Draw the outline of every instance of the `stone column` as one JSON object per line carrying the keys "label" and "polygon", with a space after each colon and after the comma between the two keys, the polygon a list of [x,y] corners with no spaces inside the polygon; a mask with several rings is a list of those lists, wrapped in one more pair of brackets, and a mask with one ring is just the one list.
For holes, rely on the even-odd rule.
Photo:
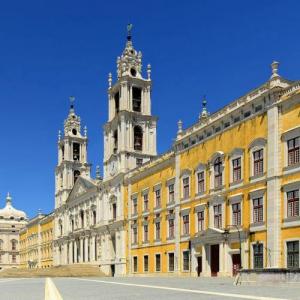
{"label": "stone column", "polygon": [[69,255],[68,264],[72,264],[73,260],[72,262],[73,258],[73,241],[70,241],[69,244]]}
{"label": "stone column", "polygon": [[84,248],[83,243],[83,239],[81,236],[80,241],[80,253],[79,262],[82,263],[83,261],[83,252]]}
{"label": "stone column", "polygon": [[210,276],[211,276],[210,259],[210,245],[203,245],[202,248],[202,270],[203,276],[209,277]]}
{"label": "stone column", "polygon": [[268,267],[273,268],[278,268],[280,265],[280,236],[281,230],[280,226],[281,222],[280,217],[281,210],[280,187],[280,148],[279,125],[279,113],[278,106],[274,104],[275,102],[275,97],[272,93],[267,114],[268,120],[268,132],[267,163],[267,199],[265,199],[267,210],[265,215],[267,219],[266,221],[267,235],[267,245],[265,245],[269,251],[271,255],[270,259],[268,259]]}
{"label": "stone column", "polygon": [[196,251],[194,243],[191,248],[191,275],[193,276],[197,276],[197,258],[195,254],[196,254]]}
{"label": "stone column", "polygon": [[74,251],[74,261],[72,262],[77,263],[78,262],[77,259],[77,242],[75,239],[73,243]]}
{"label": "stone column", "polygon": [[84,239],[85,246],[84,247],[85,253],[85,257],[84,255],[85,259],[85,262],[88,262],[89,252],[88,254],[89,246],[88,248],[89,239],[90,238],[86,237]]}

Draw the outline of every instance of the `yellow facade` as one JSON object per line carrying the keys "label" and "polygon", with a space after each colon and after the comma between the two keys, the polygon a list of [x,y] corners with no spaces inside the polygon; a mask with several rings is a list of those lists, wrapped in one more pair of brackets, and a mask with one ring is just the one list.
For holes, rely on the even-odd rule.
{"label": "yellow facade", "polygon": [[[296,268],[299,258],[300,225],[299,206],[299,196],[295,193],[295,204],[287,204],[290,191],[300,191],[300,166],[299,155],[300,133],[300,96],[282,88],[285,82],[281,78],[282,82],[280,89],[271,90],[273,80],[240,99],[253,99],[248,102],[243,100],[241,106],[237,100],[210,117],[205,115],[198,123],[185,130],[179,129],[173,150],[127,174],[124,195],[128,223],[127,228],[128,233],[127,246],[128,261],[127,270],[129,274],[145,275],[154,274],[170,274],[214,276],[219,275],[232,276],[241,265],[244,269],[263,268]],[[168,182],[174,182],[174,203],[169,202]],[[169,239],[169,219],[174,217],[174,236]],[[293,154],[289,154],[288,145],[292,139],[298,139]],[[160,207],[155,207],[157,187],[160,191],[161,200]],[[174,253],[174,268],[169,268],[169,253]],[[265,97],[260,95],[270,88],[268,105]],[[148,208],[145,209],[144,194],[148,194]],[[198,174],[204,172],[204,183],[199,179]],[[160,239],[155,238],[158,225]],[[156,267],[156,262],[160,262],[160,268]],[[218,168],[218,157],[220,164]]]}
{"label": "yellow facade", "polygon": [[39,214],[39,215],[29,221],[26,227],[21,230],[20,235],[20,268],[45,268],[53,266],[53,227],[54,225],[53,214],[47,215],[43,215]]}

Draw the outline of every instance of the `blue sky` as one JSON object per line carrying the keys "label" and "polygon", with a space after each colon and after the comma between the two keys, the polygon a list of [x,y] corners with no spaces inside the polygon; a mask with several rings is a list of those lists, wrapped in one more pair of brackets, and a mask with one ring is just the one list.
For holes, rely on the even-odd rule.
{"label": "blue sky", "polygon": [[0,100],[1,104],[0,197],[2,207],[7,190],[11,192],[15,206],[26,211],[29,216],[34,216],[39,208],[46,213],[54,208],[54,171],[57,161],[57,134],[68,112],[68,97],[73,94],[76,98],[76,112],[81,116],[83,125],[87,124],[89,140],[89,159],[93,166],[93,175],[97,164],[102,165],[103,143],[102,126],[107,118],[107,74],[111,71],[116,76],[116,58],[124,49],[127,23],[133,23],[133,42],[136,49],[143,51],[143,66],[151,62],[153,83],[152,104],[153,114],[159,116],[158,131],[158,150],[160,154],[170,148],[176,133],[178,119],[183,119],[184,128],[194,123],[201,108],[202,94],[207,94],[209,112],[214,111],[266,81],[271,73],[269,64],[274,60],[281,62],[279,72],[283,77],[294,80],[300,78],[299,1],[220,1],[199,0],[191,1],[35,1],[1,1],[0,6]]}

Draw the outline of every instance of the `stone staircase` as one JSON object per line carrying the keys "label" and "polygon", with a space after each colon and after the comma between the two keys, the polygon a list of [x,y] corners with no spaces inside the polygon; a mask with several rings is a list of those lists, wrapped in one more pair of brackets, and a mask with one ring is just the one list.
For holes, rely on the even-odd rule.
{"label": "stone staircase", "polygon": [[72,265],[68,265],[58,266],[42,269],[26,269],[16,268],[4,269],[0,271],[0,278],[21,278],[44,277],[104,277],[105,275],[102,271],[101,273],[99,266],[95,265],[83,264],[76,264]]}

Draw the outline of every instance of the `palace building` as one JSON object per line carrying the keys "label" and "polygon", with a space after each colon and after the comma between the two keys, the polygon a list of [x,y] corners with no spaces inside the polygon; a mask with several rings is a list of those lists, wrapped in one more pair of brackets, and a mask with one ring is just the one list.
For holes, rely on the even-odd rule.
{"label": "palace building", "polygon": [[104,127],[104,175],[102,179],[98,168],[96,178],[91,178],[90,171],[91,167],[87,158],[87,129],[81,130],[81,119],[75,112],[73,102],[64,125],[64,133],[58,136],[58,163],[55,173],[56,182],[55,193],[53,265],[82,263],[99,265],[105,274],[128,275],[152,275],[233,276],[238,269],[299,268],[300,217],[299,213],[300,159],[299,147],[300,141],[300,81],[286,80],[278,74],[278,62],[272,62],[272,74],[266,82],[211,115],[207,112],[205,99],[197,122],[185,130],[180,120],[178,124],[178,133],[170,151],[157,156],[156,149],[156,134],[157,118],[151,114],[151,66],[148,64],[145,77],[142,68],[142,54],[134,49],[129,31],[124,52],[117,60],[117,76],[115,82],[110,72],[108,80],[108,119]]}

